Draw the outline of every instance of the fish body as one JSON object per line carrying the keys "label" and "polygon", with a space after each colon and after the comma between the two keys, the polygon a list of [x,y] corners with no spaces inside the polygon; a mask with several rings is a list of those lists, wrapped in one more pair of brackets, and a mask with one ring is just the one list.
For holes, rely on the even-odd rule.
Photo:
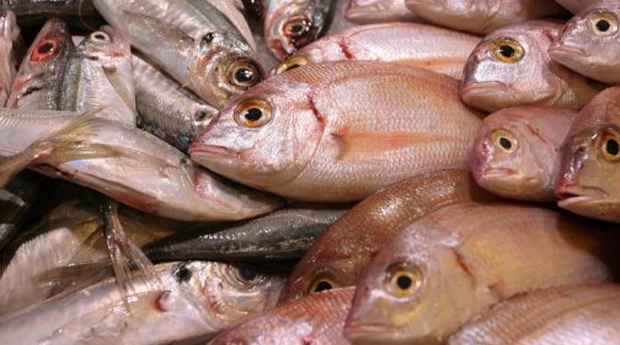
{"label": "fish body", "polygon": [[265,39],[273,54],[282,61],[302,47],[314,41],[325,33],[330,23],[336,1],[328,0],[270,0],[266,9],[264,21],[264,29]]}
{"label": "fish body", "polygon": [[561,159],[561,149],[573,122],[579,113],[570,109],[542,107],[518,107],[501,110],[485,118],[477,139],[471,159],[471,170],[478,184],[489,191],[507,198],[528,201],[555,201],[554,190],[560,173]]}
{"label": "fish body", "polygon": [[463,101],[468,105],[491,112],[510,107],[526,105],[565,107],[579,110],[597,94],[600,88],[592,84],[585,78],[551,60],[548,50],[554,40],[559,36],[562,26],[558,21],[531,21],[502,28],[485,37],[472,54],[465,68],[464,79],[460,90]]}
{"label": "fish body", "polygon": [[500,28],[514,24],[561,14],[563,10],[555,1],[549,0],[490,0],[486,1],[472,0],[406,0],[406,6],[415,14],[428,22],[461,31],[465,31],[477,34],[488,34]]}
{"label": "fish body", "polygon": [[549,49],[549,54],[553,60],[585,76],[607,84],[620,84],[620,46],[618,42],[620,35],[620,5],[615,1],[597,1],[580,12],[567,23],[560,36]]}
{"label": "fish body", "polygon": [[405,4],[405,0],[344,0],[349,2],[345,12],[345,18],[350,21],[359,24],[370,24],[384,22],[404,22],[420,20],[413,12],[409,10]]}
{"label": "fish body", "polygon": [[359,281],[354,301],[344,329],[347,338],[357,344],[440,344],[467,322],[480,315],[484,315],[493,304],[524,292],[564,285],[599,282],[613,279],[619,267],[614,266],[618,242],[613,228],[580,221],[555,211],[517,204],[488,204],[462,203],[442,208],[414,223],[378,253]]}
{"label": "fish body", "polygon": [[209,336],[224,328],[237,324],[244,318],[269,309],[274,306],[283,282],[281,278],[257,274],[253,269],[219,263],[194,261],[190,262],[175,262],[156,265],[148,276],[136,276],[129,281],[130,291],[127,306],[123,304],[123,296],[114,279],[109,279],[75,292],[57,296],[24,310],[4,316],[0,321],[0,341],[4,344],[96,344],[109,343],[143,345],[165,344],[199,336]]}
{"label": "fish body", "polygon": [[482,190],[478,189],[466,170],[447,170],[415,176],[394,184],[380,191],[361,202],[325,231],[300,261],[290,276],[280,302],[303,297],[311,293],[336,287],[353,286],[374,255],[392,238],[416,220],[433,211],[450,204],[475,200],[483,201],[486,196]]}
{"label": "fish body", "polygon": [[327,345],[347,345],[351,344],[342,336],[342,329],[354,292],[354,288],[343,288],[312,295],[300,300],[291,302],[247,321],[240,325],[222,333],[212,340],[209,345],[245,344],[250,345],[291,345],[304,344]]}
{"label": "fish body", "polygon": [[417,23],[387,23],[380,24],[356,26],[342,32],[327,36],[305,47],[279,66],[276,72],[282,72],[286,70],[310,63],[323,63],[335,61],[366,61],[393,62],[431,70],[438,73],[442,73],[461,80],[466,62],[473,50],[480,41],[478,37],[471,35]]}
{"label": "fish body", "polygon": [[9,96],[12,84],[16,74],[16,66],[17,52],[21,40],[20,29],[17,24],[17,18],[13,12],[7,11],[0,18],[0,101],[0,105],[4,106]]}
{"label": "fish body", "polygon": [[586,285],[554,288],[534,292],[499,303],[486,315],[466,326],[450,338],[448,345],[521,345],[530,344],[534,345],[551,344],[591,344],[610,345],[620,343],[620,331],[617,326],[620,321],[620,288],[615,285]]}
{"label": "fish body", "polygon": [[305,201],[336,202],[348,202],[362,199],[383,187],[414,175],[436,170],[465,167],[474,134],[480,126],[479,115],[465,107],[458,99],[456,80],[425,70],[401,65],[364,62],[338,62],[327,64],[310,64],[271,78],[243,95],[221,112],[200,139],[193,143],[190,152],[193,160],[218,173],[248,185],[280,195]]}

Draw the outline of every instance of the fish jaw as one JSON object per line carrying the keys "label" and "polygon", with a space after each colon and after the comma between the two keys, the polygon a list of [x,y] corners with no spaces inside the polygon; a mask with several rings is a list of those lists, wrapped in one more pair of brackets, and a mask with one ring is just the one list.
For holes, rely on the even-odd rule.
{"label": "fish jaw", "polygon": [[517,101],[511,88],[503,82],[495,81],[489,81],[487,82],[465,82],[461,89],[461,99],[467,104],[481,109],[487,111],[494,111],[513,104]]}
{"label": "fish jaw", "polygon": [[620,218],[617,212],[613,211],[615,208],[617,211],[620,200],[616,200],[610,199],[608,193],[601,189],[596,187],[579,186],[575,184],[567,184],[563,179],[556,189],[556,195],[559,200],[558,205],[559,207],[579,215],[611,222],[620,222]]}

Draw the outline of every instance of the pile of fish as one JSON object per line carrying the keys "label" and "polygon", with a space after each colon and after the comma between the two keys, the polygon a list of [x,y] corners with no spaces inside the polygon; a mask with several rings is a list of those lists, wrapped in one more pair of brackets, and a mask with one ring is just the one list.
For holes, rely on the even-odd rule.
{"label": "pile of fish", "polygon": [[139,345],[191,344],[232,345],[343,345],[390,344],[509,345],[620,344],[620,115],[620,1],[599,0],[0,0],[0,345],[116,344]]}

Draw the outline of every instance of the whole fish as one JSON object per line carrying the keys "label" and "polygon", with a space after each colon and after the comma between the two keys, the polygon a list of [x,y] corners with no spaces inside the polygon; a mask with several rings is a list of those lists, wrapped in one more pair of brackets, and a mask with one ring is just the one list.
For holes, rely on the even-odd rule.
{"label": "whole fish", "polygon": [[216,0],[93,0],[94,5],[111,25],[125,35],[131,44],[180,83],[193,91],[204,100],[213,106],[222,107],[230,97],[242,93],[262,79],[262,71],[253,58],[253,50],[229,18],[214,3],[223,4]]}
{"label": "whole fish", "polygon": [[394,184],[375,194],[360,203],[324,232],[296,266],[288,281],[280,301],[300,298],[311,293],[330,289],[336,287],[353,286],[374,255],[381,249],[383,245],[414,221],[435,210],[450,204],[474,200],[482,201],[487,197],[483,191],[477,188],[467,171],[463,170],[448,170],[419,175]]}
{"label": "whole fish", "polygon": [[389,23],[383,24],[356,26],[340,33],[330,35],[311,44],[302,49],[278,67],[277,74],[310,63],[319,63],[348,60],[357,61],[369,61],[394,62],[427,69],[459,79],[462,77],[466,61],[480,40],[479,37],[422,24],[410,23]]}
{"label": "whole fish", "polygon": [[574,344],[614,345],[620,343],[620,331],[617,326],[620,321],[620,288],[616,285],[587,285],[583,286],[562,287],[543,290],[516,297],[497,305],[487,314],[464,327],[449,339],[448,345],[515,345]]}
{"label": "whole fish", "polygon": [[600,0],[556,0],[556,2],[572,12],[572,13],[577,14],[581,12],[581,11],[595,3]]}
{"label": "whole fish", "polygon": [[471,170],[478,184],[487,190],[507,198],[528,201],[555,201],[554,190],[560,173],[561,159],[561,149],[570,129],[572,123],[579,113],[569,109],[541,107],[519,107],[505,109],[495,113],[484,119],[483,125],[478,134],[471,161]]}
{"label": "whole fish", "polygon": [[322,345],[350,345],[341,332],[355,289],[351,288],[344,288],[316,294],[297,301],[294,301],[246,321],[242,324],[229,330],[223,332],[211,341],[208,345],[225,345],[234,344],[257,345],[270,345],[274,344],[289,345],[305,344]]}
{"label": "whole fish", "polygon": [[59,19],[50,19],[45,24],[35,39],[22,62],[12,86],[11,92],[6,106],[10,108],[19,108],[25,110],[60,110],[61,96],[66,66],[75,47],[67,24]]}
{"label": "whole fish", "polygon": [[156,68],[135,54],[133,58],[133,75],[135,80],[137,109],[139,113],[138,127],[151,133],[182,151],[186,152],[190,144],[200,133],[204,131],[212,119],[217,113],[217,109],[200,100],[177,83],[162,73]]}
{"label": "whole fish", "polygon": [[21,41],[20,29],[17,24],[17,20],[15,14],[9,11],[3,13],[0,17],[0,102],[0,106],[4,106],[9,96],[12,84],[16,74],[16,63],[17,55]]}
{"label": "whole fish", "polygon": [[334,209],[293,208],[278,211],[266,216],[238,224],[217,226],[203,226],[209,233],[186,235],[173,236],[153,244],[145,251],[149,258],[154,261],[197,260],[249,260],[258,261],[295,259],[302,256],[320,234],[343,215],[346,210]]}
{"label": "whole fish", "polygon": [[241,96],[220,113],[201,138],[193,143],[190,152],[193,160],[222,175],[263,190],[302,201],[345,202],[363,199],[381,188],[411,176],[435,170],[465,167],[474,136],[480,125],[479,115],[465,107],[458,99],[456,80],[425,70],[402,65],[366,62],[337,62],[329,64],[311,64],[271,78]]}
{"label": "whole fish", "polygon": [[601,92],[591,103],[584,107],[572,125],[562,153],[562,166],[558,183],[555,190],[559,206],[572,212],[588,217],[616,222],[620,222],[620,190],[615,183],[609,183],[616,178],[616,163],[618,159],[618,152],[617,147],[620,143],[620,138],[617,137],[617,126],[620,126],[620,87],[614,87]]}
{"label": "whole fish", "polygon": [[620,23],[618,17],[620,13],[620,4],[616,1],[606,0],[596,2],[582,11],[567,23],[561,35],[549,49],[549,54],[553,60],[583,75],[608,84],[620,84],[620,45],[618,41],[620,34]]}
{"label": "whole fish", "polygon": [[566,107],[578,110],[590,101],[600,89],[585,78],[552,61],[549,56],[548,49],[554,39],[558,37],[562,27],[559,22],[549,21],[533,21],[506,27],[496,31],[484,38],[474,51],[466,65],[464,81],[461,87],[461,95],[464,102],[471,106],[491,112],[504,108],[525,105]]}
{"label": "whole fish", "polygon": [[420,20],[415,14],[406,7],[405,0],[344,0],[349,2],[348,6],[345,13],[345,18],[358,24],[368,24],[384,22],[396,22]]}
{"label": "whole fish", "polygon": [[245,318],[270,309],[274,306],[283,283],[282,278],[260,274],[251,266],[234,266],[222,263],[194,261],[190,262],[175,262],[156,265],[149,276],[135,276],[130,282],[131,295],[125,306],[121,291],[113,278],[66,295],[60,295],[22,311],[2,317],[0,321],[0,342],[5,345],[22,344],[122,344],[145,345],[166,344],[199,336],[213,335],[218,331],[235,325]]}
{"label": "whole fish", "polygon": [[269,0],[264,19],[264,33],[267,44],[275,56],[281,60],[285,59],[299,49],[314,41],[324,34],[330,24],[332,14],[336,1],[328,0]]}
{"label": "whole fish", "polygon": [[12,151],[13,157],[2,164],[0,182],[9,180],[13,174],[27,167],[35,168],[52,177],[59,177],[96,190],[113,199],[142,211],[178,220],[193,221],[236,220],[251,218],[272,211],[280,206],[281,200],[235,185],[231,185],[212,175],[206,170],[192,163],[184,154],[153,136],[136,128],[105,119],[74,115],[54,117],[54,125],[63,128],[32,143],[31,137],[37,128],[46,127],[36,122],[50,123],[49,118],[35,119],[31,116],[17,116],[13,115],[7,119],[0,118],[0,134],[5,130],[14,133],[7,143],[0,143],[0,153]]}
{"label": "whole fish", "polygon": [[522,22],[558,15],[563,13],[562,7],[552,0],[490,0],[486,1],[470,0],[406,0],[406,6],[415,14],[428,22],[457,30],[471,32],[477,34],[488,34],[503,27]]}
{"label": "whole fish", "polygon": [[479,315],[483,315],[493,304],[521,293],[543,288],[573,284],[597,282],[612,279],[618,272],[614,264],[619,243],[617,232],[600,224],[585,223],[558,212],[535,207],[506,204],[485,205],[463,203],[442,208],[413,224],[379,252],[359,281],[354,300],[345,328],[345,336],[356,344],[440,344],[467,322]]}

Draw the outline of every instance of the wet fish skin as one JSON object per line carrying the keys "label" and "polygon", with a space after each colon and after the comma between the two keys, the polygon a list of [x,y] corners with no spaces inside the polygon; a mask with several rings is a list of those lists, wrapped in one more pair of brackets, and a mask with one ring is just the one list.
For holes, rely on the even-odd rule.
{"label": "wet fish skin", "polygon": [[480,201],[491,200],[491,196],[478,188],[466,170],[447,170],[418,175],[394,184],[380,191],[361,202],[324,232],[299,262],[290,276],[281,298],[281,303],[302,297],[316,291],[334,287],[353,286],[373,257],[381,248],[387,242],[410,224],[427,214],[446,205],[474,200]]}
{"label": "wet fish skin", "polygon": [[132,59],[133,63],[133,75],[135,80],[137,109],[139,113],[138,126],[158,137],[182,151],[186,152],[190,144],[207,126],[217,113],[217,109],[200,100],[177,83],[135,54]]}
{"label": "wet fish skin", "polygon": [[406,0],[406,6],[416,15],[429,22],[457,30],[469,32],[476,34],[488,34],[505,26],[542,18],[555,16],[563,13],[562,7],[552,0],[491,0],[487,1],[467,0]]}
{"label": "wet fish skin", "polygon": [[183,235],[173,236],[153,244],[145,251],[150,259],[158,262],[167,261],[189,260],[266,261],[295,259],[301,257],[323,231],[343,215],[346,210],[334,209],[291,208],[278,211],[260,218],[237,224],[224,224],[220,226],[202,226],[209,233],[195,234],[191,236]]}
{"label": "wet fish skin", "polygon": [[581,12],[584,9],[592,5],[593,2],[600,1],[598,0],[594,1],[590,0],[556,0],[556,2],[572,12],[572,13],[577,14]]}
{"label": "wet fish skin", "polygon": [[61,95],[63,84],[65,69],[71,54],[75,49],[67,24],[59,19],[49,19],[33,42],[20,66],[13,84],[6,106],[10,108],[19,108],[25,110],[60,110]]}
{"label": "wet fish skin", "polygon": [[[220,174],[256,188],[294,199],[318,202],[348,202],[362,199],[388,185],[413,175],[436,170],[465,167],[474,136],[480,125],[479,115],[465,107],[458,99],[456,80],[428,71],[403,65],[366,62],[337,62],[326,64],[310,64],[271,78],[246,93],[222,111],[199,140],[195,141],[190,149],[191,159]],[[251,121],[254,116],[260,117],[257,121]]]}
{"label": "wet fish skin", "polygon": [[441,344],[460,327],[477,316],[485,314],[493,304],[524,292],[557,286],[599,282],[613,279],[619,268],[614,266],[618,242],[612,226],[581,221],[559,212],[525,205],[511,204],[479,205],[462,203],[442,208],[413,224],[379,252],[359,281],[352,307],[345,326],[345,336],[355,344],[383,343],[388,344]]}
{"label": "wet fish skin", "polygon": [[268,0],[264,21],[264,33],[267,44],[275,56],[281,60],[283,60],[304,46],[318,39],[327,29],[330,24],[336,1],[326,0]]}
{"label": "wet fish skin", "polygon": [[355,289],[351,287],[329,291],[313,295],[300,300],[291,302],[247,321],[236,327],[223,332],[211,341],[208,345],[223,345],[237,343],[257,345],[266,345],[277,344],[281,345],[309,343],[319,345],[347,345],[351,344],[342,336],[342,328]]}
{"label": "wet fish skin", "polygon": [[620,13],[620,5],[615,1],[598,1],[581,11],[567,23],[561,35],[549,49],[549,54],[553,60],[583,75],[604,83],[613,84],[620,84],[620,65],[618,61],[620,57],[620,45],[617,40],[620,35],[620,23],[618,17]]}
{"label": "wet fish skin", "polygon": [[555,201],[554,190],[560,173],[562,145],[568,134],[572,123],[578,115],[576,111],[569,109],[542,107],[518,107],[501,110],[485,118],[478,134],[471,161],[471,170],[478,184],[490,192],[511,199],[530,201]]}
{"label": "wet fish skin", "polygon": [[222,329],[233,326],[245,318],[272,308],[277,299],[284,280],[276,276],[266,276],[248,266],[235,266],[221,263],[193,261],[189,262],[175,262],[157,265],[153,269],[153,273],[146,277],[137,276],[130,281],[132,294],[129,303],[129,313],[124,306],[121,291],[113,278],[64,296],[58,296],[20,312],[2,317],[0,324],[0,340],[6,345],[44,343],[49,344],[88,343],[92,344],[111,343],[144,345],[165,344],[198,336],[212,335]]}
{"label": "wet fish skin", "polygon": [[421,20],[415,14],[406,7],[405,0],[344,0],[349,2],[345,12],[345,18],[350,21],[359,24],[371,24],[383,22],[407,22]]}
{"label": "wet fish skin", "polygon": [[321,63],[350,60],[355,61],[369,61],[394,62],[427,69],[438,73],[442,73],[457,79],[461,79],[465,65],[474,48],[480,42],[480,38],[471,35],[417,23],[389,23],[380,24],[356,26],[342,32],[330,35],[315,42],[305,47],[284,62],[276,70],[277,74],[293,68],[310,63]]}
{"label": "wet fish skin", "polygon": [[3,13],[0,17],[0,101],[0,105],[4,106],[9,96],[12,84],[16,74],[16,67],[17,51],[21,42],[20,29],[17,24],[17,18],[13,12],[8,11]]}
{"label": "wet fish skin", "polygon": [[593,343],[603,345],[610,345],[620,343],[620,334],[617,325],[620,320],[620,291],[617,285],[591,285],[554,288],[530,293],[498,304],[486,315],[466,326],[450,338],[448,345],[510,345],[537,344],[578,344]]}
{"label": "wet fish skin", "polygon": [[460,91],[463,101],[468,105],[491,112],[510,107],[526,105],[565,107],[578,110],[586,104],[600,91],[600,87],[592,84],[587,79],[552,61],[549,56],[548,49],[560,33],[562,26],[558,21],[532,21],[503,28],[485,37],[472,54],[465,68],[465,76]]}

